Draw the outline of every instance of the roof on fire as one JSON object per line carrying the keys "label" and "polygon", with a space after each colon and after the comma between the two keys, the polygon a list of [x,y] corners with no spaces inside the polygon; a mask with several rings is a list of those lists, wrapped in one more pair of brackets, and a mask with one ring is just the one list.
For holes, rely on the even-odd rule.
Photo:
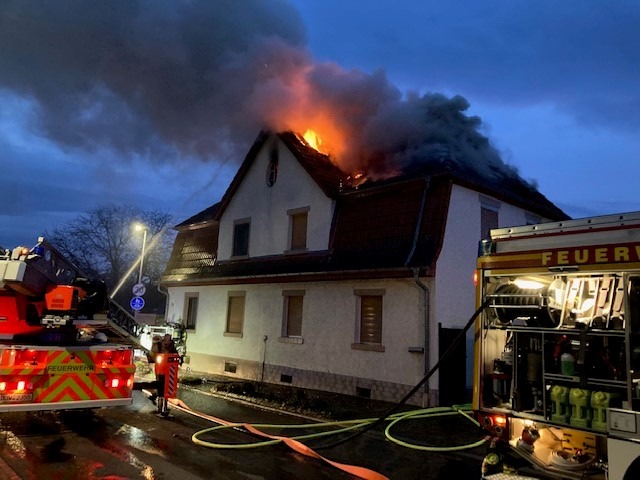
{"label": "roof on fire", "polygon": [[345,271],[354,276],[407,276],[412,267],[433,268],[442,244],[452,184],[458,184],[523,208],[535,214],[554,220],[563,220],[569,217],[519,177],[508,177],[494,179],[482,178],[448,164],[430,164],[405,175],[376,182],[366,182],[356,188],[348,187],[347,175],[331,163],[328,157],[303,143],[291,132],[277,134],[325,194],[336,201],[328,251],[244,259],[231,262],[216,263],[219,219],[271,133],[261,132],[220,202],[177,225],[178,235],[162,281],[168,283],[176,281],[200,281],[228,283],[234,279],[239,283],[264,281],[265,277],[294,273],[296,282],[308,278],[330,278],[340,272],[340,278],[345,278]]}

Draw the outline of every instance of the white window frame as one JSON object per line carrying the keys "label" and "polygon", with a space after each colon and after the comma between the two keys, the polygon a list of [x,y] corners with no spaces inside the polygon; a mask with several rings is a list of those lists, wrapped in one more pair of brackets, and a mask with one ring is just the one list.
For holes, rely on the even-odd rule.
{"label": "white window frame", "polygon": [[[385,352],[384,341],[384,298],[386,291],[383,289],[357,289],[353,292],[356,299],[355,334],[355,341],[351,346],[353,349]],[[364,343],[361,337],[363,316],[362,315],[362,297],[380,297],[381,302],[380,309],[379,329],[380,339],[380,343]]]}
{"label": "white window frame", "polygon": [[[287,214],[289,218],[288,225],[288,240],[286,253],[303,253],[308,251],[308,227],[310,206],[287,210]],[[306,219],[304,238],[304,247],[298,246],[294,247],[293,243],[294,239],[294,221],[295,217],[305,215]]]}
{"label": "white window frame", "polygon": [[[186,292],[184,295],[183,318],[183,323],[186,329],[191,330],[196,330],[198,312],[199,306],[199,292]],[[195,311],[192,311],[191,306],[191,300],[195,299]],[[193,322],[189,322],[191,318],[193,318]]]}
{"label": "white window frame", "polygon": [[[244,326],[246,315],[246,291],[229,291],[227,299],[227,310],[225,326],[224,336],[235,337],[241,338],[243,336]],[[234,298],[242,298],[242,317],[240,323],[240,327],[238,332],[229,330],[232,310],[232,303]]]}
{"label": "white window frame", "polygon": [[[283,298],[283,308],[281,340],[289,339],[289,343],[302,343],[302,332],[304,317],[304,298],[306,291],[304,290],[283,290],[282,294]],[[302,302],[300,316],[300,335],[291,335],[289,332],[290,321],[289,314],[290,316],[289,302],[292,297],[300,297]]]}
{"label": "white window frame", "polygon": [[[239,259],[248,258],[250,249],[251,227],[251,218],[251,217],[234,220],[233,225],[233,230],[231,252],[231,259]],[[236,248],[237,228],[241,225],[247,225],[247,231],[246,252],[242,253],[236,253]]]}

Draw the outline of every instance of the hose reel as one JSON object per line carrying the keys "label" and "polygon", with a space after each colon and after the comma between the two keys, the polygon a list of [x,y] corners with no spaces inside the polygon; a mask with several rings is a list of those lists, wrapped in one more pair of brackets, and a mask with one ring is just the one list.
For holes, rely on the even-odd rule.
{"label": "hose reel", "polygon": [[542,285],[538,288],[529,288],[520,286],[516,283],[506,283],[499,285],[491,295],[487,295],[491,300],[490,306],[499,322],[503,324],[510,324],[517,320],[524,323],[528,326],[551,327],[557,327],[560,323],[564,293],[566,286],[561,280],[557,279],[548,285]]}

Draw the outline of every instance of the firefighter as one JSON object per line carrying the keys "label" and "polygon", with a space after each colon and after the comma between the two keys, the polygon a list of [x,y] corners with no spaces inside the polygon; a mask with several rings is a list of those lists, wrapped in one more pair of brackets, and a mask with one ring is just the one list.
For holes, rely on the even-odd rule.
{"label": "firefighter", "polygon": [[[166,333],[163,338],[156,334],[153,338],[151,353],[154,363],[157,354],[170,353],[178,353],[175,343],[171,335],[171,334]],[[158,392],[156,391],[149,397],[150,401],[155,404],[158,396]],[[158,376],[157,380],[161,381],[162,376]]]}
{"label": "firefighter", "polygon": [[147,359],[149,363],[155,363],[156,357],[159,352],[160,354],[161,346],[161,339],[160,335],[154,335],[152,339],[152,344],[151,349],[147,354]]}
{"label": "firefighter", "polygon": [[[158,335],[154,335],[152,339],[152,343],[151,350],[147,352],[147,359],[149,363],[155,363],[157,354],[160,353],[161,337]],[[148,398],[155,406],[157,397],[157,392],[155,390]]]}
{"label": "firefighter", "polygon": [[160,342],[159,347],[159,353],[178,353],[174,340],[170,334],[165,334]]}

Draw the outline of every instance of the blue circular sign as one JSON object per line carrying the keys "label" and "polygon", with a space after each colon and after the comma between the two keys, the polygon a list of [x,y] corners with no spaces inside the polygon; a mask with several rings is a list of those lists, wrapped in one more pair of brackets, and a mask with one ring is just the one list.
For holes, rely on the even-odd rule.
{"label": "blue circular sign", "polygon": [[130,304],[131,308],[136,311],[140,310],[144,307],[145,303],[144,299],[142,297],[136,296],[131,299]]}

